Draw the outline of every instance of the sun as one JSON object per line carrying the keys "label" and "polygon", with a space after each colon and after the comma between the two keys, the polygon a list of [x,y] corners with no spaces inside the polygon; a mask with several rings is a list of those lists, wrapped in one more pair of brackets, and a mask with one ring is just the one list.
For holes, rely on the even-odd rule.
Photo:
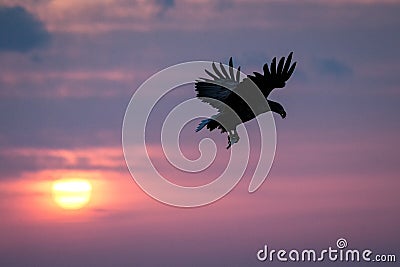
{"label": "sun", "polygon": [[87,180],[83,179],[62,179],[54,182],[52,187],[53,199],[61,208],[71,210],[75,210],[80,209],[89,203],[91,195],[92,187],[91,183]]}

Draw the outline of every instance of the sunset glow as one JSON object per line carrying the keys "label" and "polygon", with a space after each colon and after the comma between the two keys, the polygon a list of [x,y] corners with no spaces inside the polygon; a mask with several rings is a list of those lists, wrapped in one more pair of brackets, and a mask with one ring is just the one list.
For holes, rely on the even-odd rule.
{"label": "sunset glow", "polygon": [[58,180],[53,183],[52,190],[54,200],[61,208],[65,209],[74,210],[79,209],[85,206],[89,203],[91,195],[92,187],[89,181],[81,179],[61,179],[63,180]]}

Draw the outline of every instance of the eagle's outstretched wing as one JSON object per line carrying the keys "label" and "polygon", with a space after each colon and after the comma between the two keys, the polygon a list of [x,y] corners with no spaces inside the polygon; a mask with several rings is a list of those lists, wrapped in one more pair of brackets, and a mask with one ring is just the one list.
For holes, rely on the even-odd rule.
{"label": "eagle's outstretched wing", "polygon": [[291,51],[285,63],[285,57],[282,57],[279,61],[278,65],[276,65],[276,57],[274,57],[269,68],[268,63],[263,66],[264,75],[254,71],[254,75],[248,75],[248,79],[249,78],[262,90],[265,97],[269,95],[273,89],[278,88],[282,88],[286,85],[286,81],[290,78],[293,73],[296,66],[297,62],[294,62],[291,66],[291,62],[293,53]]}
{"label": "eagle's outstretched wing", "polygon": [[223,104],[231,93],[240,83],[240,68],[239,66],[235,75],[234,71],[232,57],[231,57],[229,61],[229,72],[227,71],[222,63],[220,63],[220,71],[214,63],[212,63],[212,67],[215,73],[211,73],[210,71],[206,70],[204,71],[213,79],[205,78],[201,78],[195,82],[195,87],[197,92],[196,96],[204,102],[208,103],[213,107],[221,111],[223,110]]}
{"label": "eagle's outstretched wing", "polygon": [[285,62],[285,57],[281,57],[277,66],[276,61],[276,56],[272,61],[270,67],[267,62],[263,67],[264,75],[254,71],[254,75],[249,75],[242,81],[240,81],[240,68],[239,66],[235,76],[234,72],[232,58],[232,56],[229,61],[229,74],[222,63],[220,63],[220,70],[216,67],[215,63],[211,64],[215,74],[205,69],[205,72],[213,79],[202,78],[196,82],[195,86],[197,93],[197,97],[220,111],[224,110],[222,102],[233,108],[238,107],[242,99],[230,90],[233,90],[240,94],[246,93],[249,87],[254,87],[249,85],[249,80],[251,80],[262,92],[266,99],[273,89],[278,88],[282,88],[286,85],[286,81],[291,77],[295,69],[297,62],[291,64],[293,52],[291,52]]}

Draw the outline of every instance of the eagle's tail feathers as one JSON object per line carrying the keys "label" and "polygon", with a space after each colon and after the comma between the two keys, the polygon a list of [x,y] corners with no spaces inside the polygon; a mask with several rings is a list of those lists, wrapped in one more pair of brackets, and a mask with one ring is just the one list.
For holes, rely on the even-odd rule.
{"label": "eagle's tail feathers", "polygon": [[197,132],[201,130],[203,128],[212,120],[210,119],[206,119],[202,120],[200,124],[198,126],[195,131]]}

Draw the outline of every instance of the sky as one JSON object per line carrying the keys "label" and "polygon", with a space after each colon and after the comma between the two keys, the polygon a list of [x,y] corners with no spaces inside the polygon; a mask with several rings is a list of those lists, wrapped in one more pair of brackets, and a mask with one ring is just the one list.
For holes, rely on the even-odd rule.
{"label": "sky", "polygon": [[[346,238],[350,248],[371,249],[377,254],[395,254],[400,261],[400,194],[399,115],[400,109],[400,68],[399,1],[382,0],[284,1],[240,0],[166,0],[132,1],[102,0],[96,1],[0,0],[0,266],[264,266],[298,265],[298,263],[259,262],[255,254],[266,245],[275,249],[322,249],[335,245],[337,239]],[[139,86],[156,72],[175,64],[197,60],[227,62],[231,56],[244,73],[262,70],[263,64],[275,57],[287,56],[292,50],[298,65],[286,88],[271,93],[271,98],[283,104],[288,114],[285,120],[276,115],[277,146],[274,163],[265,183],[251,195],[247,190],[258,157],[252,155],[243,179],[227,196],[209,205],[196,208],[177,208],[158,202],[142,191],[132,178],[124,160],[121,139],[123,118],[130,99]],[[209,136],[217,143],[218,153],[213,166],[196,175],[173,169],[157,152],[153,160],[162,173],[172,181],[189,186],[205,184],[216,178],[227,163],[226,136],[213,132],[193,132],[200,120],[194,120],[183,128],[182,151],[191,159],[199,158],[198,141]],[[77,211],[64,210],[53,201],[51,186],[54,181],[63,178],[81,178],[92,182],[92,196],[88,205]],[[159,130],[166,113],[179,103],[196,95],[192,84],[174,91],[162,101],[152,116],[149,144],[156,152],[160,150]],[[255,121],[247,123],[255,152],[259,143]],[[321,266],[344,266],[343,262],[325,262]],[[300,266],[317,266],[317,263],[301,263]],[[152,170],[140,169],[143,176]],[[370,262],[369,266],[385,265]]]}

